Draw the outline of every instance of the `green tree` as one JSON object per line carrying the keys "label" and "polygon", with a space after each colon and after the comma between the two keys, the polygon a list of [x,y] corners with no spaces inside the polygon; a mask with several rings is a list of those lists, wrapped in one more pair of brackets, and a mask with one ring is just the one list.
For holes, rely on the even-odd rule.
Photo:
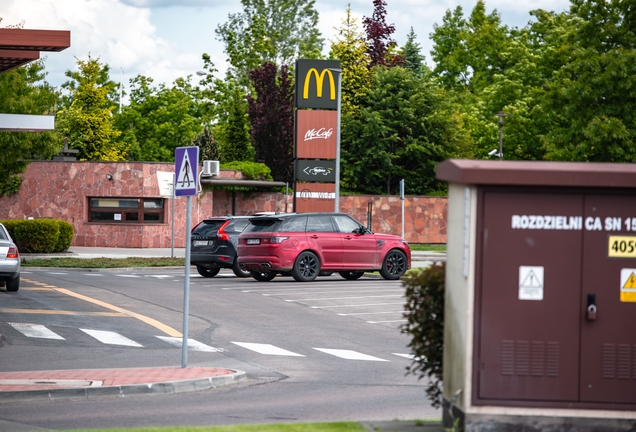
{"label": "green tree", "polygon": [[[59,93],[45,81],[45,67],[43,61],[37,61],[25,66],[0,74],[0,112],[10,114],[53,115],[59,98]],[[23,173],[27,166],[29,159],[48,159],[57,153],[63,146],[62,141],[54,132],[33,133],[29,132],[0,132],[0,195],[16,193],[22,181],[18,174]]]}
{"label": "green tree", "polygon": [[620,0],[572,0],[569,20],[563,22],[564,26],[555,28],[559,33],[561,43],[569,55],[568,61],[554,72],[550,80],[546,82],[542,101],[545,110],[551,113],[543,138],[548,159],[602,162],[635,162],[636,158],[636,16],[633,3]]}
{"label": "green tree", "polygon": [[429,72],[429,70],[425,63],[425,56],[421,52],[421,48],[420,44],[416,42],[416,35],[412,26],[407,36],[407,41],[402,48],[402,55],[405,61],[405,67],[410,70],[416,75],[420,76],[425,73]]}
{"label": "green tree", "polygon": [[226,82],[230,84],[227,93],[224,105],[228,108],[223,117],[224,121],[219,122],[215,128],[216,134],[218,138],[220,147],[221,159],[224,163],[235,161],[254,161],[254,148],[250,141],[248,109],[248,105],[243,88],[231,80]]}
{"label": "green tree", "polygon": [[212,130],[209,126],[205,126],[203,130],[194,140],[192,144],[194,146],[198,146],[200,154],[200,160],[213,160],[220,161],[220,153],[219,149],[218,144],[214,138]]}
{"label": "green tree", "polygon": [[254,96],[250,95],[248,97],[250,124],[251,122],[250,134],[252,142],[256,151],[255,157],[256,161],[267,165],[271,170],[272,175],[275,180],[289,182],[293,181],[293,139],[294,135],[293,120],[293,100],[294,92],[292,78],[287,66],[283,65],[279,71],[274,63],[266,62],[263,66],[252,71],[250,75],[254,89]]}
{"label": "green tree", "polygon": [[351,11],[350,4],[348,4],[345,18],[342,20],[340,28],[336,28],[337,32],[336,40],[332,42],[330,50],[329,58],[339,60],[342,71],[341,98],[341,108],[343,114],[351,112],[359,108],[361,99],[365,96],[369,89],[371,80],[371,72],[368,68],[369,59],[366,54],[367,48],[366,44],[363,39],[364,33],[358,30],[357,20],[351,16]]}
{"label": "green tree", "polygon": [[279,66],[292,63],[296,58],[319,58],[322,50],[323,40],[317,27],[319,17],[314,7],[314,0],[241,0],[244,12],[229,14],[227,22],[217,27],[216,32],[218,39],[224,43],[229,62],[232,66],[228,73],[246,88],[249,84],[249,73],[266,61],[272,62]]}
{"label": "green tree", "polygon": [[406,184],[407,194],[428,194],[443,191],[446,186],[435,179],[436,164],[450,157],[458,156],[465,138],[450,105],[446,101],[445,94],[430,80],[419,78],[406,68],[397,67],[389,69],[375,68],[370,90],[362,101],[362,108],[343,117],[342,144],[342,181],[345,189],[362,193],[394,193],[401,179],[410,179]]}
{"label": "green tree", "polygon": [[129,147],[127,143],[115,140],[121,133],[113,128],[112,120],[113,102],[107,98],[110,90],[109,84],[100,85],[98,81],[103,81],[103,73],[105,66],[100,63],[98,59],[94,59],[89,55],[87,60],[77,60],[78,72],[67,71],[65,75],[74,81],[64,83],[64,87],[70,90],[70,96],[65,100],[71,104],[65,106],[59,111],[57,128],[61,135],[68,137],[70,147],[79,150],[78,156],[80,160],[96,161],[101,160],[117,161],[126,160]]}
{"label": "green tree", "polygon": [[122,113],[115,116],[115,122],[117,129],[123,133],[123,139],[129,139],[138,144],[138,148],[131,152],[131,159],[147,161],[159,161],[168,162],[174,160],[174,152],[177,147],[189,146],[195,138],[203,129],[203,116],[201,112],[199,102],[201,95],[201,91],[190,83],[190,77],[177,79],[171,88],[163,84],[154,87],[152,78],[140,75],[130,80],[130,103],[122,109]]}

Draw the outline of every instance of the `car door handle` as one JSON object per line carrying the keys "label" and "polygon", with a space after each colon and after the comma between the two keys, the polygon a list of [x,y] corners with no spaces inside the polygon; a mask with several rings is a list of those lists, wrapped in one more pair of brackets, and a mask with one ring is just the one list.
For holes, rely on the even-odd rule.
{"label": "car door handle", "polygon": [[314,239],[318,239],[319,237],[320,236],[313,234],[315,235],[311,235],[310,238]]}
{"label": "car door handle", "polygon": [[347,240],[351,240],[355,237],[350,236],[346,236],[346,237],[343,238]]}

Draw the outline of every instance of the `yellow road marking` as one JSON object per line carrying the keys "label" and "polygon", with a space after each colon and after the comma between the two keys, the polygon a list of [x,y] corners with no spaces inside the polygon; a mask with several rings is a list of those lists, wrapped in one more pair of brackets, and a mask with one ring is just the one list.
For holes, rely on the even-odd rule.
{"label": "yellow road marking", "polygon": [[[178,338],[184,336],[179,331],[154,319],[110,304],[96,299],[76,293],[67,289],[46,285],[49,289],[77,298],[103,307],[107,309],[115,311],[126,316],[132,317],[156,328],[170,336]],[[37,282],[26,279],[23,280],[30,283],[38,284]]]}
{"label": "yellow road marking", "polygon": [[85,312],[71,311],[49,310],[18,309],[0,309],[0,313],[10,313],[33,314],[56,315],[75,315],[98,316],[121,317],[129,316],[122,313],[116,312]]}

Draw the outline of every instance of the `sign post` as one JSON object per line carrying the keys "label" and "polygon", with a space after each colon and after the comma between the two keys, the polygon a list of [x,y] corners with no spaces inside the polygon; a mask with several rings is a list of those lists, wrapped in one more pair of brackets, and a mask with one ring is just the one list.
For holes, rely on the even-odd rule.
{"label": "sign post", "polygon": [[192,196],[197,195],[198,185],[198,174],[199,148],[195,146],[191,147],[179,147],[175,149],[175,183],[174,188],[176,196],[186,196],[187,200],[185,244],[186,252],[185,251],[184,300],[183,325],[182,358],[182,368],[187,368],[188,327],[189,305],[190,260],[191,244],[191,226],[192,204]]}

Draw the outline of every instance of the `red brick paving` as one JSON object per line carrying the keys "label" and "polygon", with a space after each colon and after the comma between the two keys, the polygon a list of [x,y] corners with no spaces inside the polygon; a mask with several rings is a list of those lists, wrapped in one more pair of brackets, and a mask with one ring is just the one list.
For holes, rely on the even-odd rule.
{"label": "red brick paving", "polygon": [[[210,368],[198,367],[188,368],[167,367],[163,368],[142,368],[108,369],[67,370],[45,371],[7,372],[0,372],[0,380],[12,379],[42,381],[73,380],[102,381],[102,386],[112,386],[142,384],[168,382],[201,378],[206,378],[232,374],[236,371],[220,368]],[[62,386],[53,384],[41,385],[16,385],[0,384],[0,391],[36,390],[66,388],[79,388],[75,386]]]}

